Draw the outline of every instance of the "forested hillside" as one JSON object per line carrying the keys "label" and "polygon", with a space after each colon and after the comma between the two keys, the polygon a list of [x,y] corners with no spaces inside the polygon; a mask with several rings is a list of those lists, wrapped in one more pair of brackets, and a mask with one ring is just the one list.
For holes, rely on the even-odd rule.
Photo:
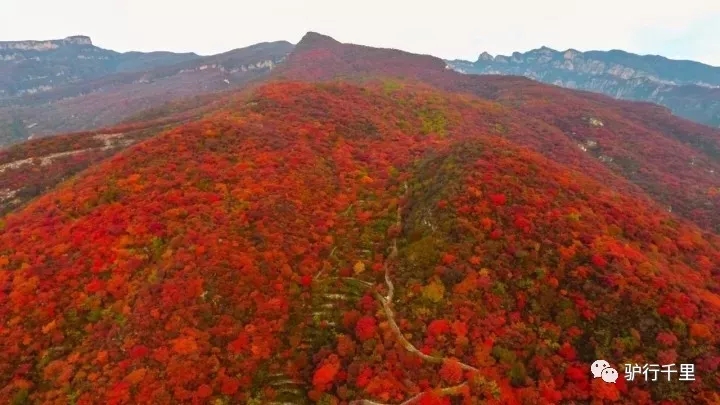
{"label": "forested hillside", "polygon": [[276,77],[310,81],[343,79],[362,83],[375,76],[419,81],[449,91],[478,96],[501,103],[506,121],[493,128],[508,140],[533,149],[556,161],[613,186],[616,190],[627,192],[629,182],[666,209],[693,221],[705,229],[720,233],[720,147],[720,131],[673,116],[665,109],[651,104],[622,101],[591,93],[572,91],[513,76],[486,76],[464,75],[445,68],[442,60],[430,56],[416,55],[400,51],[340,43],[329,37],[309,32],[297,45],[288,62],[275,72]]}
{"label": "forested hillside", "polygon": [[[544,86],[522,78],[466,76],[446,69],[438,58],[344,44],[310,32],[267,83],[202,102],[146,112],[147,122],[21,144],[0,153],[0,187],[38,187],[39,191],[9,207],[0,219],[0,397],[15,403],[132,404],[136,403],[405,405],[607,403],[717,404],[720,400],[720,239],[718,231],[718,133],[671,116],[658,107]],[[694,364],[694,380],[627,381],[622,375],[626,364]],[[590,366],[596,359],[606,359],[622,376],[613,384],[592,376]]]}

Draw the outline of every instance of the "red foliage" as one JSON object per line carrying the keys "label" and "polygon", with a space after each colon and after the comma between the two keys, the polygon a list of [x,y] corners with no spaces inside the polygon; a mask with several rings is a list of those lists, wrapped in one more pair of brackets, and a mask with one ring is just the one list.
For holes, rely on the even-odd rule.
{"label": "red foliage", "polygon": [[677,337],[671,332],[670,332],[662,331],[664,332],[659,332],[656,338],[657,342],[663,346],[667,347],[671,347],[677,345],[678,341]]}
{"label": "red foliage", "polygon": [[599,399],[604,400],[617,401],[620,397],[620,393],[616,384],[610,384],[606,383],[601,379],[597,378],[592,380],[592,389],[593,397]]}
{"label": "red foliage", "polygon": [[220,390],[222,394],[227,395],[232,395],[236,393],[241,385],[237,379],[227,377],[222,379],[221,387]]}
{"label": "red foliage", "polygon": [[495,229],[489,235],[491,239],[497,240],[503,237],[503,231],[499,229]]}
{"label": "red foliage", "polygon": [[250,337],[245,333],[241,332],[237,338],[228,344],[228,350],[233,353],[240,353],[247,349],[250,342]]}
{"label": "red foliage", "polygon": [[312,283],[312,276],[310,275],[303,275],[300,280],[300,284],[305,287],[309,287]]}
{"label": "red foliage", "polygon": [[376,332],[377,323],[374,317],[370,316],[364,316],[358,320],[355,327],[355,331],[356,335],[361,341],[365,341],[370,339],[374,337]]}
{"label": "red foliage", "polygon": [[541,388],[540,393],[543,399],[544,399],[550,403],[557,403],[561,402],[562,398],[563,398],[562,393],[547,385]]}
{"label": "red foliage", "polygon": [[196,392],[196,396],[199,398],[207,398],[211,396],[213,392],[212,388],[208,385],[207,384],[203,384],[198,387],[198,388]]}
{"label": "red foliage", "polygon": [[458,361],[454,360],[448,360],[444,361],[440,370],[439,374],[444,381],[450,384],[458,384],[463,378],[463,371]]}
{"label": "red foliage", "polygon": [[566,370],[566,375],[569,380],[577,382],[581,381],[585,381],[589,379],[587,367],[569,366]]}
{"label": "red foliage", "polygon": [[448,253],[444,253],[442,257],[442,263],[446,265],[449,265],[456,261],[456,257],[453,255]]}
{"label": "red foliage", "polygon": [[373,376],[373,372],[371,368],[366,367],[361,370],[361,371],[358,376],[356,381],[356,385],[361,388],[364,388],[369,382]]}
{"label": "red foliage", "polygon": [[567,360],[572,361],[570,360],[575,360],[576,356],[576,352],[574,348],[568,343],[567,342],[562,345],[561,346],[558,352],[561,356]]}
{"label": "red foliage", "polygon": [[604,267],[608,264],[607,260],[603,257],[597,254],[592,256],[591,260],[594,265],[598,267]]}
{"label": "red foliage", "polygon": [[105,282],[96,278],[94,278],[87,284],[85,288],[88,293],[94,293],[105,290]]}
{"label": "red foliage", "polygon": [[468,328],[466,323],[461,321],[456,321],[452,323],[452,331],[458,336],[462,337],[466,336],[468,332]]}
{"label": "red foliage", "polygon": [[313,379],[312,382],[316,389],[321,391],[325,389],[325,386],[333,382],[335,379],[340,369],[340,365],[335,356],[327,361],[317,369],[313,375]]}
{"label": "red foliage", "polygon": [[495,206],[500,206],[504,205],[507,201],[506,195],[502,194],[493,194],[489,196],[491,201]]}
{"label": "red foliage", "polygon": [[447,320],[443,319],[433,320],[428,326],[427,331],[430,336],[437,336],[449,333],[450,329],[450,324]]}
{"label": "red foliage", "polygon": [[144,357],[148,355],[150,351],[149,350],[146,346],[142,345],[136,345],[131,349],[130,353],[130,357],[134,359],[136,359]]}

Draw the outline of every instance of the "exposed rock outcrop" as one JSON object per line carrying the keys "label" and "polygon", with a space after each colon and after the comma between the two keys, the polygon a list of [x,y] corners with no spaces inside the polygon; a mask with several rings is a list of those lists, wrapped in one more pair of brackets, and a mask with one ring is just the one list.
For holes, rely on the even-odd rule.
{"label": "exposed rock outcrop", "polygon": [[511,56],[493,56],[486,52],[482,53],[475,62],[456,60],[447,62],[450,67],[461,73],[515,75],[525,76],[535,80],[564,87],[598,92],[617,98],[652,102],[668,107],[677,115],[715,127],[720,126],[720,67],[715,67],[692,61],[673,60],[658,56],[647,55],[643,56],[616,50],[606,52],[600,51],[582,52],[572,49],[560,52],[545,46],[525,53],[514,52]]}

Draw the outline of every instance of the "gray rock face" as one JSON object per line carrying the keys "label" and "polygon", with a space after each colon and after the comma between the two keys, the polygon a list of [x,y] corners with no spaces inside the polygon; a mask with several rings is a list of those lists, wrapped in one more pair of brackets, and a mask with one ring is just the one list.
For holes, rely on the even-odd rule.
{"label": "gray rock face", "polygon": [[462,73],[483,74],[519,75],[543,82],[569,88],[596,92],[623,99],[652,102],[668,107],[677,115],[714,127],[720,126],[720,67],[715,67],[692,61],[671,60],[660,56],[647,55],[643,56],[617,50],[581,52],[573,49],[558,51],[545,47],[523,53],[515,52],[510,56],[498,55],[494,57],[486,52],[482,53],[475,62],[458,60],[446,61],[451,68]]}

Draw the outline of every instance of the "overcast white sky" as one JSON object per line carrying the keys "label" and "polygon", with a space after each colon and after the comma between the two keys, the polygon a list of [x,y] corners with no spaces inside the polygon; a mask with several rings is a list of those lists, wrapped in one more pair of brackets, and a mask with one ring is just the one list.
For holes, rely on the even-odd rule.
{"label": "overcast white sky", "polygon": [[200,0],[0,0],[0,40],[49,39],[81,34],[90,36],[96,45],[120,51],[135,50],[191,51],[201,54],[212,54],[265,41],[286,40],[295,43],[309,30],[329,35],[340,41],[380,47],[389,47],[451,59],[458,58],[475,60],[481,51],[504,54],[547,46],[557,49],[599,50],[620,49],[643,54],[657,54],[678,59],[691,59],[720,66],[720,0],[595,0],[497,0],[493,1],[369,0],[346,2],[335,0]]}

